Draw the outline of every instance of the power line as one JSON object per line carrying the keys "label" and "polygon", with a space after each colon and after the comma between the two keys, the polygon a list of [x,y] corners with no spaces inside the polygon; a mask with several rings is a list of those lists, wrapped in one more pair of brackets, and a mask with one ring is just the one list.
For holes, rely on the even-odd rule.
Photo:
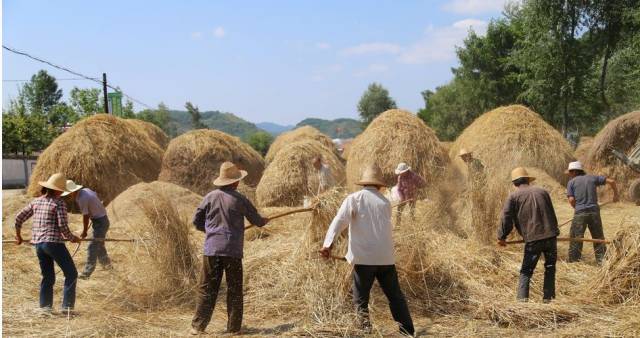
{"label": "power line", "polygon": [[[87,80],[102,84],[102,83],[99,79],[90,77],[86,75],[73,71],[66,67],[57,65],[51,62],[45,60],[41,58],[33,56],[28,53],[21,51],[2,45],[3,48],[11,52],[31,59],[48,65],[55,68],[69,73],[79,77],[85,80]],[[120,92],[124,96],[130,100],[139,104],[147,108],[151,108],[150,106],[128,95],[114,86],[107,84],[107,87]]]}
{"label": "power line", "polygon": [[[56,81],[85,81],[88,79],[80,78],[56,78]],[[29,82],[32,80],[30,79],[19,80],[17,79],[8,79],[4,80],[1,81],[5,82]]]}

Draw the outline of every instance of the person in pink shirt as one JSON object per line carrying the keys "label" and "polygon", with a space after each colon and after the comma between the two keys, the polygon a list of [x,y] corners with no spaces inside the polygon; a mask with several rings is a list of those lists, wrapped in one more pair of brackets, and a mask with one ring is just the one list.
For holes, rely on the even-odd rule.
{"label": "person in pink shirt", "polygon": [[417,200],[419,190],[426,186],[425,180],[418,174],[412,171],[410,166],[403,162],[397,165],[395,172],[397,176],[397,191],[400,203],[408,201],[410,202],[399,206],[396,217],[396,224],[400,225],[403,212],[406,206],[409,205],[411,219],[415,222],[415,216],[416,198]]}

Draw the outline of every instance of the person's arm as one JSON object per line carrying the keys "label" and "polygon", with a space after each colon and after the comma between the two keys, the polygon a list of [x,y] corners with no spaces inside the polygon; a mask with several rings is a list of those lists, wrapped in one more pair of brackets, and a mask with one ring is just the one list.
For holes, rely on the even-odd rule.
{"label": "person's arm", "polygon": [[605,180],[606,184],[610,186],[613,192],[613,202],[618,202],[619,200],[619,196],[617,188],[617,185],[615,180],[610,178],[606,178]]}
{"label": "person's arm", "polygon": [[576,202],[574,192],[574,187],[572,183],[574,182],[570,181],[567,186],[567,196],[569,204],[575,209]]}
{"label": "person's arm", "polygon": [[498,241],[499,246],[505,246],[506,244],[505,242],[508,235],[509,235],[513,228],[515,216],[515,207],[511,195],[507,200],[503,208],[501,221],[501,225],[499,226],[497,235]]}
{"label": "person's arm", "polygon": [[246,210],[246,212],[245,216],[250,223],[258,227],[261,227],[265,225],[269,222],[269,219],[261,216],[253,204],[248,199],[244,199],[245,206]]}
{"label": "person's arm", "polygon": [[[89,211],[88,201],[84,197],[82,198],[78,198],[76,201],[77,204],[79,209],[83,216],[83,229],[82,233],[80,237],[83,239],[87,237],[88,227],[90,218]],[[101,201],[96,197],[97,201],[101,203]]]}
{"label": "person's arm", "polygon": [[56,204],[56,211],[57,225],[60,230],[62,235],[65,239],[69,240],[73,243],[77,243],[80,242],[80,238],[74,235],[70,230],[68,222],[68,216],[65,202],[60,199]]}
{"label": "person's arm", "polygon": [[15,229],[16,233],[15,238],[18,245],[20,245],[23,241],[21,234],[21,228],[24,222],[30,218],[33,214],[33,209],[32,202],[31,202],[26,206],[16,215],[15,223]]}
{"label": "person's arm", "polygon": [[192,222],[196,229],[203,232],[205,231],[205,222],[208,206],[208,201],[206,196],[196,210],[194,215],[193,218]]}
{"label": "person's arm", "polygon": [[322,250],[321,248],[320,252],[324,258],[329,258],[334,239],[339,234],[347,228],[351,222],[353,213],[351,198],[347,197],[343,202],[337,214],[334,218],[331,224],[328,229],[324,240]]}
{"label": "person's arm", "polygon": [[82,233],[80,237],[83,239],[87,237],[89,222],[90,218],[89,215],[83,215],[83,229]]}
{"label": "person's arm", "polygon": [[405,200],[402,187],[402,180],[400,175],[398,175],[397,184],[396,183],[397,189],[397,193],[400,201],[404,201]]}

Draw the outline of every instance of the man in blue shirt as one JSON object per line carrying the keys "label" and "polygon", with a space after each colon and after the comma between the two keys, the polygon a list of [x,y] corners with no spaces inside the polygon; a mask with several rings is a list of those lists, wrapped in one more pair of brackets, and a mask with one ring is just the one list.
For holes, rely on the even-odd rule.
{"label": "man in blue shirt", "polygon": [[[618,194],[616,185],[614,180],[603,176],[587,175],[579,161],[570,162],[567,173],[571,178],[567,186],[567,194],[569,202],[575,211],[570,232],[570,237],[575,238],[583,238],[587,226],[593,239],[604,239],[604,235],[598,202],[597,190],[597,186],[610,185],[614,194],[613,199],[614,203],[618,201]],[[571,242],[569,248],[569,262],[578,262],[581,258],[582,246],[582,242]],[[602,243],[594,243],[594,250],[597,263],[601,264],[606,251],[606,246]]]}

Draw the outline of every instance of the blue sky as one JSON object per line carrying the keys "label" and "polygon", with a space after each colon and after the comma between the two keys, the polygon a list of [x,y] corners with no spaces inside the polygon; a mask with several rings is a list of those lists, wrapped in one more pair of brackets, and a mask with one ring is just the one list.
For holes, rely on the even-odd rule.
{"label": "blue sky", "polygon": [[[183,109],[186,101],[190,101],[202,109],[228,111],[253,122],[269,121],[284,124],[294,124],[307,117],[332,118],[357,116],[356,104],[369,83],[377,81],[387,88],[399,106],[415,112],[424,105],[420,92],[444,84],[452,78],[450,68],[456,65],[455,45],[459,45],[470,27],[482,33],[490,19],[500,17],[505,0],[323,1],[113,1],[105,2],[4,0],[3,4],[2,37],[4,45],[27,52],[84,74],[97,77],[106,71],[110,83],[121,87],[125,93],[151,106],[163,102],[173,109]],[[18,83],[5,80],[27,79],[42,67],[63,80],[74,76],[2,50],[3,106],[16,95]],[[90,87],[97,86],[88,81],[59,81],[65,95],[75,86]]]}

